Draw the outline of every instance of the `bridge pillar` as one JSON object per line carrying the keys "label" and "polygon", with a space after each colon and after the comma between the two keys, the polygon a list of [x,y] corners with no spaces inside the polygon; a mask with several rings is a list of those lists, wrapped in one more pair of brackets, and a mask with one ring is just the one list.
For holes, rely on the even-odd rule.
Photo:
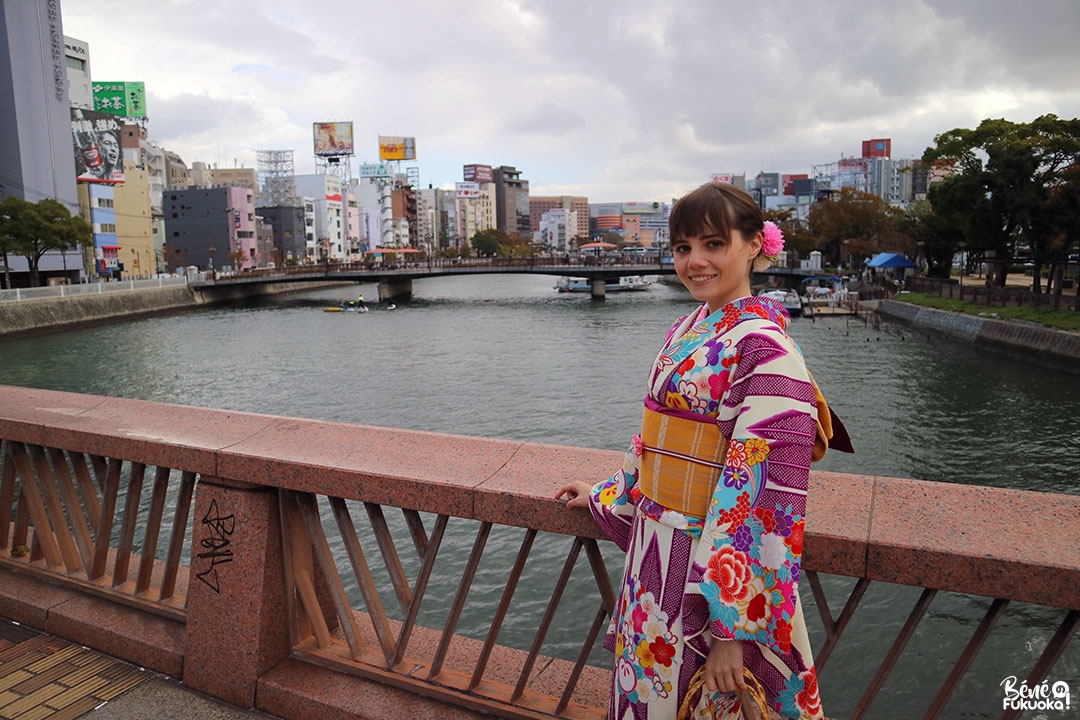
{"label": "bridge pillar", "polygon": [[606,284],[604,278],[593,278],[591,281],[591,297],[594,299],[605,299],[606,295]]}
{"label": "bridge pillar", "polygon": [[398,298],[409,298],[412,294],[412,279],[405,279],[403,280],[385,281],[378,283],[378,296],[380,302],[391,301]]}

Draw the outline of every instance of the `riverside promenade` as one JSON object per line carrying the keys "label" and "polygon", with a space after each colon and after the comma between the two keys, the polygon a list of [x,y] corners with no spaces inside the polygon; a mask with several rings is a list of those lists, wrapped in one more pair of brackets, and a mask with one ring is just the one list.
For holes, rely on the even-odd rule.
{"label": "riverside promenade", "polygon": [[[605,716],[609,671],[586,663],[615,603],[597,529],[585,511],[569,512],[551,496],[568,479],[603,477],[621,462],[618,452],[341,424],[0,385],[0,616],[47,635],[44,643],[72,643],[182,682],[203,697],[282,718],[558,718],[586,720]],[[1057,667],[1080,625],[1080,496],[820,472],[811,474],[803,585],[817,607],[815,657],[824,685],[842,682],[851,700],[827,709],[832,717],[870,718],[910,690],[887,682],[909,647],[933,680],[902,701],[914,717],[956,717],[953,693],[972,683],[983,690],[964,694],[971,713],[1001,714],[1001,679],[1006,673],[1035,684],[1076,681]],[[998,629],[1012,607],[1046,626],[1038,639],[1015,639],[1020,659],[986,676],[983,643],[1002,648]],[[913,590],[915,600],[897,600],[895,625],[861,602],[883,585]],[[483,633],[460,634],[459,621],[478,597],[499,599]],[[955,596],[976,599],[973,620],[941,626],[954,612],[927,612]],[[853,629],[868,622],[876,649],[856,658],[844,653]],[[549,655],[546,639],[568,623],[579,649]],[[540,584],[545,599],[521,604],[514,595],[529,580]],[[503,566],[487,563],[491,546],[518,548]],[[527,632],[509,647],[500,632],[512,624]],[[447,545],[450,524],[471,540]],[[928,654],[921,642],[951,640]],[[119,704],[145,682],[109,701]]]}

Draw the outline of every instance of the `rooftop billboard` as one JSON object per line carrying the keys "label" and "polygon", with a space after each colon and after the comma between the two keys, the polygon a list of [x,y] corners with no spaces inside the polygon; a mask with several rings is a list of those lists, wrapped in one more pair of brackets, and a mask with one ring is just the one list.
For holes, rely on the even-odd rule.
{"label": "rooftop billboard", "polygon": [[385,160],[416,160],[416,144],[415,137],[389,136],[383,136],[379,135],[379,158]]}
{"label": "rooftop billboard", "polygon": [[123,157],[121,143],[121,124],[117,116],[85,109],[71,108],[71,128],[77,180],[84,182],[120,183],[124,181]]}
{"label": "rooftop billboard", "polygon": [[144,82],[93,82],[92,87],[94,111],[125,117],[146,118],[145,86]]}
{"label": "rooftop billboard", "polygon": [[463,166],[463,180],[467,182],[489,183],[493,181],[493,170],[490,165],[472,164]]}
{"label": "rooftop billboard", "polygon": [[456,198],[476,198],[480,196],[479,184],[474,182],[457,182],[455,184]]}
{"label": "rooftop billboard", "polygon": [[354,154],[353,131],[353,123],[349,122],[313,122],[314,148],[314,155],[319,156],[335,156],[350,155]]}

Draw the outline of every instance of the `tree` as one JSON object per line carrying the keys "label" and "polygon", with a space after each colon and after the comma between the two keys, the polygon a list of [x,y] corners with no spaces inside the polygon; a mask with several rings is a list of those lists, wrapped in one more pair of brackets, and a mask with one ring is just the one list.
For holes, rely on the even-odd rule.
{"label": "tree", "polygon": [[817,240],[817,248],[822,250],[828,264],[839,265],[850,258],[851,262],[876,252],[880,246],[879,240],[890,233],[899,211],[876,195],[845,187],[831,200],[819,202],[811,206],[808,221],[810,231]]}
{"label": "tree", "polygon": [[503,243],[502,232],[496,229],[486,229],[478,232],[474,235],[470,241],[471,246],[479,257],[493,257],[500,254],[500,250]]}
{"label": "tree", "polygon": [[[77,245],[92,242],[92,228],[81,216],[73,216],[63,204],[51,198],[44,199],[35,204],[14,196],[7,196],[0,204],[0,245],[3,249],[3,259],[6,268],[8,252],[27,258],[31,286],[38,286],[40,282],[39,263],[45,253],[51,250],[68,251]],[[10,287],[10,275],[6,279]]]}
{"label": "tree", "polygon": [[956,231],[945,218],[936,214],[928,200],[912,203],[905,209],[903,214],[897,221],[897,230],[909,238],[919,248],[919,252],[926,264],[926,276],[947,279],[950,275],[951,265],[956,246]]}
{"label": "tree", "polygon": [[935,144],[924,152],[923,161],[928,164],[947,162],[957,169],[957,174],[944,181],[953,185],[951,194],[929,193],[936,214],[964,215],[969,218],[965,241],[975,249],[993,253],[994,260],[987,275],[987,285],[1004,286],[1009,264],[1020,250],[1029,253],[1036,266],[1034,291],[1039,292],[1039,271],[1053,251],[1055,240],[1060,234],[1060,223],[1047,222],[1046,215],[1053,188],[1062,182],[1062,172],[1080,162],[1080,120],[1061,120],[1054,115],[1044,115],[1029,123],[1016,123],[1000,119],[986,119],[974,130],[959,128],[935,136]]}
{"label": "tree", "polygon": [[772,222],[778,226],[784,235],[784,249],[801,257],[806,256],[812,251],[816,249],[817,240],[795,214],[794,208],[787,207],[778,209],[764,210],[762,219]]}

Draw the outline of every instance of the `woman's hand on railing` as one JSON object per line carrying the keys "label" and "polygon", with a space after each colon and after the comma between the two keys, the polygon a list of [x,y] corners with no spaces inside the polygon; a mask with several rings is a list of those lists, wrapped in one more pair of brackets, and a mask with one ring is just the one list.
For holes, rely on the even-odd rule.
{"label": "woman's hand on railing", "polygon": [[578,507],[587,508],[589,504],[589,497],[592,487],[591,485],[582,481],[575,481],[561,487],[554,498],[559,499],[565,497],[567,501],[566,505],[569,509]]}

